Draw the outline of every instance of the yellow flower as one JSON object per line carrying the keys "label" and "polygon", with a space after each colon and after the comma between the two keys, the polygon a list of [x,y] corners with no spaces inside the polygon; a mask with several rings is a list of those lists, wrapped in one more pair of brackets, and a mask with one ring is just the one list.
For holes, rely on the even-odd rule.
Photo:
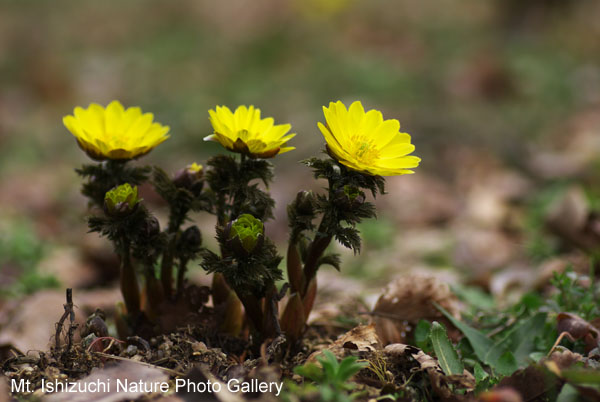
{"label": "yellow flower", "polygon": [[239,106],[233,114],[227,106],[217,106],[215,110],[209,110],[209,118],[215,133],[204,138],[205,142],[210,140],[219,142],[222,146],[231,151],[244,154],[252,158],[270,158],[276,155],[293,150],[296,147],[284,147],[285,143],[296,134],[287,134],[291,128],[290,124],[275,125],[272,117],[261,119],[261,110],[251,106]]}
{"label": "yellow flower", "polygon": [[76,138],[79,145],[92,159],[99,160],[111,159],[116,160],[127,160],[139,157],[149,152],[168,138],[169,127],[152,121],[154,117],[152,113],[143,113],[139,107],[131,107],[125,110],[121,103],[115,100],[105,108],[95,103],[90,104],[87,109],[76,107],[73,115],[68,115],[62,118],[64,125]]}
{"label": "yellow flower", "polygon": [[347,110],[343,102],[339,101],[334,103],[330,101],[329,108],[323,107],[324,114],[327,124],[317,123],[327,143],[327,150],[331,157],[353,170],[373,175],[389,176],[413,173],[410,169],[418,166],[420,161],[419,157],[408,155],[416,148],[411,143],[411,135],[399,132],[400,124],[396,119],[384,120],[381,112],[376,110],[365,111],[360,101],[355,101]]}

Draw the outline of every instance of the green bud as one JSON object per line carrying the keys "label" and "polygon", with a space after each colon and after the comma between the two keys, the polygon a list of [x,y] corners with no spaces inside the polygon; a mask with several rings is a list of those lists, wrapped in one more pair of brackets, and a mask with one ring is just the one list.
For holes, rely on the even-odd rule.
{"label": "green bud", "polygon": [[139,202],[137,185],[132,187],[129,183],[125,183],[114,188],[105,194],[104,207],[107,214],[113,216],[123,216],[132,212]]}
{"label": "green bud", "polygon": [[264,226],[262,222],[249,214],[243,214],[232,222],[230,222],[225,231],[225,235],[229,246],[236,254],[243,256],[247,256],[261,247],[264,240]]}

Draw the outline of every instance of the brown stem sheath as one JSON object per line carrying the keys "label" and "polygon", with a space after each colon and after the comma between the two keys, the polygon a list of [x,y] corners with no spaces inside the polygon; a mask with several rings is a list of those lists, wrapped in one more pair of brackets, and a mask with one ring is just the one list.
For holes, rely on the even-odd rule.
{"label": "brown stem sheath", "polygon": [[120,271],[121,289],[125,304],[128,313],[138,313],[140,310],[140,292],[136,274],[129,255],[129,247],[126,247],[121,257],[121,267]]}

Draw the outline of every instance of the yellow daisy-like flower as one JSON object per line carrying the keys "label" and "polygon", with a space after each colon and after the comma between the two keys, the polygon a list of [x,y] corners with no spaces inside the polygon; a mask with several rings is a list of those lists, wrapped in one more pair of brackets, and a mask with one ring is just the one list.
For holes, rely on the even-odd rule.
{"label": "yellow daisy-like flower", "polygon": [[115,100],[105,108],[99,104],[93,103],[86,109],[79,107],[74,108],[74,114],[63,117],[63,122],[65,126],[76,138],[79,145],[92,159],[99,160],[109,159],[114,160],[127,160],[139,157],[149,152],[168,138],[169,127],[152,121],[154,117],[152,113],[143,113],[139,107],[132,107],[125,109],[120,102]]}
{"label": "yellow daisy-like flower", "polygon": [[204,137],[204,141],[217,141],[224,147],[231,151],[244,154],[252,158],[271,158],[278,154],[284,153],[295,149],[295,147],[284,147],[285,143],[296,135],[287,133],[292,128],[290,124],[275,125],[272,117],[261,119],[261,110],[251,105],[249,107],[240,106],[232,113],[227,106],[217,106],[215,110],[209,110],[209,118],[214,130],[214,134]]}
{"label": "yellow daisy-like flower", "polygon": [[327,150],[331,157],[351,169],[372,175],[389,176],[415,173],[410,169],[419,166],[420,158],[409,155],[416,148],[411,143],[411,135],[399,132],[400,124],[396,119],[384,120],[381,112],[376,110],[365,111],[360,101],[356,101],[348,108],[340,101],[330,102],[329,107],[323,107],[324,114],[327,126],[319,122],[318,126],[327,142]]}

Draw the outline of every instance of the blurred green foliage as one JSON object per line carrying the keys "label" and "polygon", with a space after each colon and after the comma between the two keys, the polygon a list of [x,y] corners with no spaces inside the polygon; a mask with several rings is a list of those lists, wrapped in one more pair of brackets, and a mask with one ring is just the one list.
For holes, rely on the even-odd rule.
{"label": "blurred green foliage", "polygon": [[49,275],[41,274],[37,269],[38,264],[45,254],[46,249],[30,225],[23,221],[15,221],[2,228],[2,234],[0,238],[0,296],[9,297],[16,297],[25,294],[29,294],[44,288],[58,287],[59,283],[55,277]]}

